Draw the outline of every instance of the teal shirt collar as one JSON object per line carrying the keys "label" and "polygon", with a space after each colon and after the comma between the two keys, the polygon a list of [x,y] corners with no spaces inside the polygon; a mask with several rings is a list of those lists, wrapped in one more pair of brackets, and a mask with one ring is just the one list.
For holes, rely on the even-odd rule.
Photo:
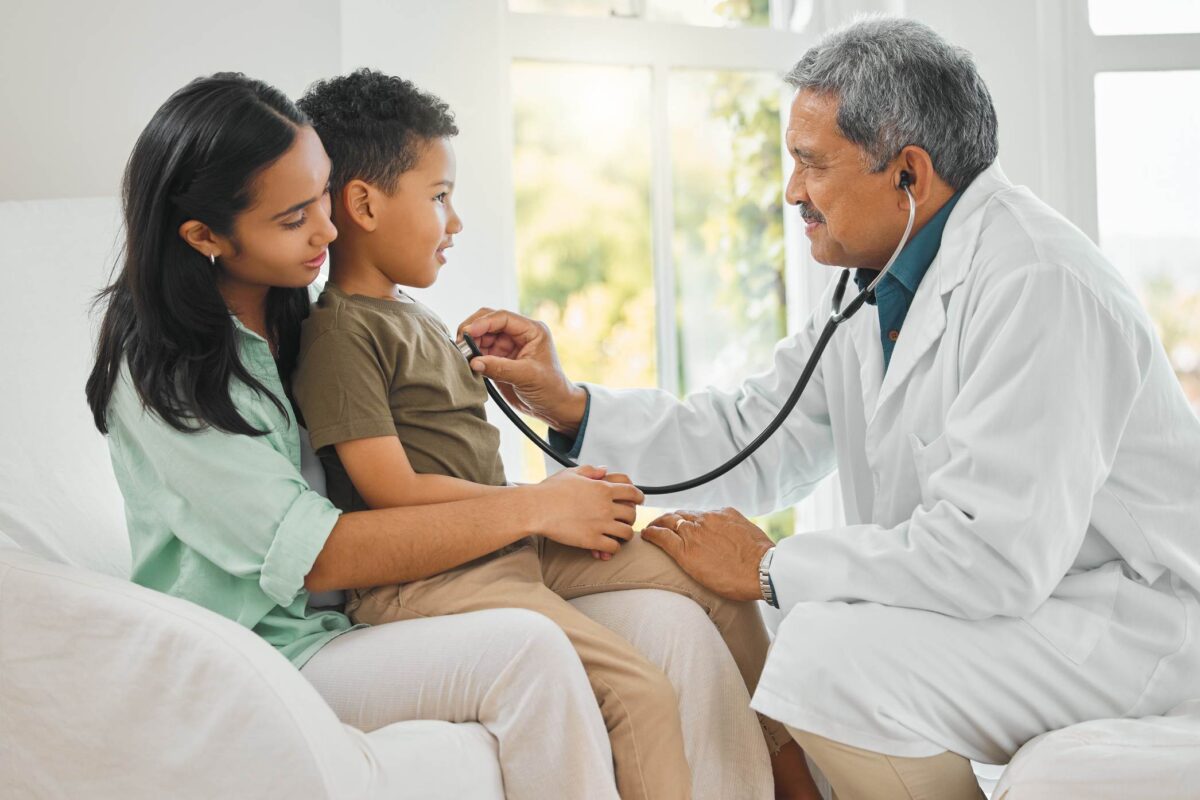
{"label": "teal shirt collar", "polygon": [[[919,284],[938,252],[946,223],[952,211],[962,194],[961,190],[955,193],[929,221],[926,225],[913,236],[903,249],[888,275],[898,281],[910,294],[914,294]],[[854,279],[860,290],[866,288],[880,270],[856,269]]]}
{"label": "teal shirt collar", "polygon": [[[873,297],[867,300],[876,306],[880,325],[880,337],[885,372],[917,288],[938,253],[945,225],[961,194],[954,194],[905,246],[888,273],[878,284]],[[878,270],[857,269],[853,276],[860,290],[865,289],[878,274]]]}

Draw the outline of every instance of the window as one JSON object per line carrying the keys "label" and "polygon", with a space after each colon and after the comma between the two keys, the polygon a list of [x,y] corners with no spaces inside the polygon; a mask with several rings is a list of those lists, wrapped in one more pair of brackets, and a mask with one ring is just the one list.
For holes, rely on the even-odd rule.
{"label": "window", "polygon": [[[791,278],[801,265],[788,262],[782,197],[785,175],[781,110],[790,94],[780,78],[809,44],[807,37],[783,29],[800,17],[793,4],[773,9],[766,0],[510,0],[511,71],[516,259],[521,310],[552,326],[566,373],[577,379],[615,386],[658,386],[681,395],[711,385],[730,387],[770,365],[773,345],[787,334],[797,294]],[[793,532],[796,516],[789,510],[758,521],[775,539]],[[528,444],[521,471],[527,481],[544,475],[541,454]],[[681,465],[681,480],[703,465]]]}
{"label": "window", "polygon": [[[1200,91],[1200,24],[1200,5],[1188,0],[1146,0],[1131,14],[1127,3],[1116,0],[1077,0],[1060,8],[1065,53],[1072,54],[1063,64],[1062,117],[1048,116],[1062,128],[1053,132],[1060,149],[1048,153],[1050,162],[1061,162],[1066,208],[1122,272],[1151,314],[1167,354],[1194,409],[1200,414],[1200,237],[1196,227],[1200,205],[1194,194],[1194,176],[1200,173],[1200,158],[1194,150],[1200,111],[1195,99]],[[1041,22],[1054,26],[1053,17]],[[1150,33],[1174,34],[1148,37]]]}
{"label": "window", "polygon": [[1175,72],[1106,72],[1095,76],[1097,193],[1100,246],[1131,282],[1154,319],[1169,358],[1194,408],[1200,411],[1200,228],[1200,198],[1195,191],[1195,178],[1200,175],[1200,154],[1195,137],[1179,135],[1182,131],[1200,131],[1200,70]]}
{"label": "window", "polygon": [[1194,0],[1139,0],[1134,11],[1127,0],[1088,0],[1088,15],[1092,31],[1098,35],[1162,34],[1200,32],[1200,4]]}
{"label": "window", "polygon": [[715,27],[744,26],[768,26],[770,19],[770,0],[509,0],[510,11],[590,16],[632,18]]}

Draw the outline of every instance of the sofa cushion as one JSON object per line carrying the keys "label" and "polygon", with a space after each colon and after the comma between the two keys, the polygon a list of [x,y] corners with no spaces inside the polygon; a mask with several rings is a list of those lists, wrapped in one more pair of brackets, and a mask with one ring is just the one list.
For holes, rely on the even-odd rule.
{"label": "sofa cushion", "polygon": [[252,632],[199,606],[111,577],[44,560],[29,553],[0,549],[0,786],[4,797],[237,797],[376,798],[406,796],[497,799],[503,796],[494,738],[479,725],[403,721],[367,734],[340,723],[317,692],[288,661]]}
{"label": "sofa cushion", "polygon": [[1134,719],[1110,719],[1085,722],[1038,736],[1022,747],[1006,769],[992,796],[994,800],[1085,800],[1175,800],[1200,796],[1200,700],[1193,700],[1182,704],[1163,716]]}

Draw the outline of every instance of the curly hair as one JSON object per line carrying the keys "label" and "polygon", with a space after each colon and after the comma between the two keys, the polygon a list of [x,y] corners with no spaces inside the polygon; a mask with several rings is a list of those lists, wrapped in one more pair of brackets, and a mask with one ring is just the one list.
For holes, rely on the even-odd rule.
{"label": "curly hair", "polygon": [[374,70],[362,68],[347,75],[319,81],[310,86],[297,105],[311,120],[332,162],[331,189],[335,194],[351,180],[358,179],[371,183],[389,194],[394,191],[400,175],[416,164],[422,144],[433,139],[455,136],[458,132],[450,107],[434,95],[419,90],[412,82]]}

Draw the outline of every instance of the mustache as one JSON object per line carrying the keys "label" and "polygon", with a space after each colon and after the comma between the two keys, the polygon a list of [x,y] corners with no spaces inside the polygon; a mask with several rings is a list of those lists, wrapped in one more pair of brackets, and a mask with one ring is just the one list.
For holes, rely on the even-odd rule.
{"label": "mustache", "polygon": [[821,213],[807,203],[799,202],[798,207],[801,218],[806,222],[825,223],[825,218]]}

